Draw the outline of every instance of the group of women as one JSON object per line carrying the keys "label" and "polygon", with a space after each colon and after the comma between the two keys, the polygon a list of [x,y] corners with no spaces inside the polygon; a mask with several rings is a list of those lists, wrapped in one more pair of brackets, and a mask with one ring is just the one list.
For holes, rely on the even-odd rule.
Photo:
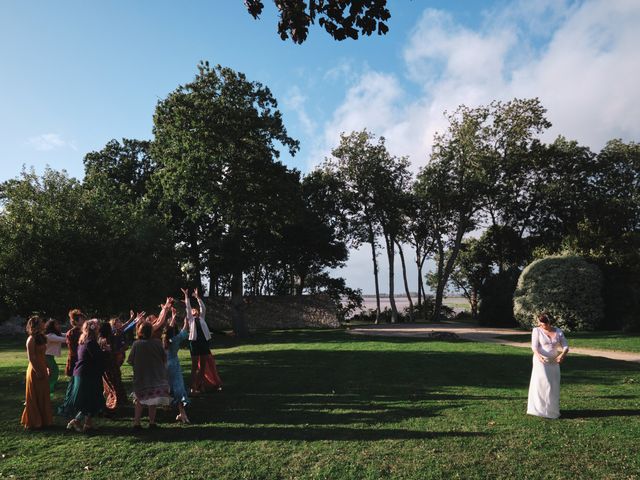
{"label": "group of women", "polygon": [[[58,368],[54,357],[61,353],[61,344],[66,341],[69,350],[65,372],[69,378],[66,394],[58,413],[71,419],[67,425],[67,429],[86,432],[93,429],[93,417],[102,412],[114,412],[127,401],[120,370],[125,358],[126,344],[124,333],[135,325],[137,339],[132,346],[127,360],[133,369],[134,429],[141,429],[141,418],[145,406],[148,410],[149,428],[156,427],[156,410],[158,406],[172,406],[178,409],[177,422],[190,423],[185,409],[190,402],[177,353],[181,345],[188,337],[192,362],[190,394],[196,395],[208,389],[222,390],[222,383],[209,347],[211,335],[205,320],[205,306],[196,289],[193,293],[199,307],[191,307],[188,290],[183,289],[186,314],[181,330],[177,325],[173,298],[168,297],[159,315],[145,317],[143,312],[134,317],[133,312],[129,321],[123,325],[118,318],[102,324],[96,319],[86,320],[80,310],[69,311],[71,329],[63,337],[55,320],[45,323],[37,316],[31,317],[27,324],[28,338],[26,344],[29,363],[26,376],[26,399],[21,422],[27,430],[47,427],[53,423],[51,400],[58,376]],[[533,364],[528,397],[527,414],[548,418],[559,418],[560,365],[570,350],[562,330],[551,325],[551,317],[541,313],[537,318],[538,325],[532,332]]]}
{"label": "group of women", "polygon": [[65,372],[69,379],[63,403],[58,407],[58,414],[69,419],[66,429],[88,432],[94,429],[93,419],[97,415],[113,416],[127,401],[127,394],[122,381],[121,370],[127,351],[126,332],[135,327],[136,338],[131,347],[127,361],[133,368],[134,429],[142,429],[141,420],[144,407],[148,408],[149,428],[156,427],[156,410],[158,406],[172,406],[178,410],[177,421],[190,423],[185,408],[191,403],[185,385],[178,355],[181,344],[188,338],[192,361],[190,395],[197,395],[207,390],[222,390],[222,383],[209,344],[211,334],[205,321],[205,306],[196,288],[193,293],[199,307],[191,307],[188,289],[183,289],[186,313],[183,325],[179,328],[176,320],[177,314],[173,298],[168,297],[162,307],[160,314],[147,316],[142,312],[135,316],[132,311],[129,321],[124,324],[117,318],[102,323],[96,319],[87,320],[80,310],[69,311],[70,330],[63,336],[56,321],[51,319],[46,323],[38,316],[30,317],[27,323],[28,338],[26,344],[29,363],[26,378],[25,406],[21,422],[26,429],[44,428],[53,424],[52,396],[58,377],[58,369],[55,357],[60,355],[62,342],[67,344],[68,354]]}

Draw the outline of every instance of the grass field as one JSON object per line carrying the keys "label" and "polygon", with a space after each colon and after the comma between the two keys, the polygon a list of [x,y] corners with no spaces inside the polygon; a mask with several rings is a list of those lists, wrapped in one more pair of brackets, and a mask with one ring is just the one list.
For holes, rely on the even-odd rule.
{"label": "grass field", "polygon": [[[634,352],[640,353],[640,334],[630,334],[619,332],[573,332],[566,334],[570,347],[590,348],[595,349]],[[512,335],[502,335],[497,338],[512,341],[525,343],[531,341],[531,333]]]}
{"label": "grass field", "polygon": [[[562,419],[551,421],[524,415],[532,356],[527,350],[490,344],[351,336],[341,331],[296,331],[260,334],[240,346],[222,336],[216,340],[215,351],[226,391],[195,399],[189,413],[194,424],[185,427],[171,422],[175,414],[161,411],[158,431],[131,432],[131,408],[120,421],[99,420],[100,431],[90,436],[65,431],[61,418],[54,429],[40,432],[24,432],[19,424],[24,390],[25,355],[22,340],[0,343],[0,380],[2,387],[0,418],[0,478],[52,478],[115,479],[119,478],[314,479],[537,478],[640,479],[640,367],[636,364],[572,355],[562,367]],[[188,351],[182,351],[184,369],[188,371]],[[62,383],[54,403],[59,404],[64,387]],[[131,371],[123,371],[129,384]]]}

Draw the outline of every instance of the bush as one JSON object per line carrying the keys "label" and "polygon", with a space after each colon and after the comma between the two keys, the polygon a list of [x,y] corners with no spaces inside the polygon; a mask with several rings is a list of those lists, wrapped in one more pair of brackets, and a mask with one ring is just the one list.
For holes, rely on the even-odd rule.
{"label": "bush", "polygon": [[583,331],[596,329],[604,318],[604,305],[602,297],[603,278],[600,269],[595,265],[586,262],[583,258],[575,256],[549,256],[535,261],[526,267],[519,277],[514,296],[514,314],[517,321],[522,327],[530,328],[536,324],[534,316],[543,311],[549,313],[555,320],[557,326],[567,331]]}
{"label": "bush", "polygon": [[513,298],[520,271],[519,269],[513,268],[490,276],[481,287],[479,292],[478,321],[480,325],[491,326],[512,327],[517,325],[514,315]]}
{"label": "bush", "polygon": [[[362,311],[350,317],[349,320],[352,322],[375,323],[376,315],[376,310],[371,308]],[[380,324],[391,323],[392,312],[390,307],[386,307],[380,311],[379,322]],[[408,315],[406,318],[404,310],[398,310],[398,323],[402,323],[408,321]]]}
{"label": "bush", "polygon": [[[431,295],[427,295],[425,300],[419,307],[416,301],[414,304],[414,309],[413,313],[414,321],[422,321],[426,318],[429,322],[435,307],[435,298]],[[440,313],[438,317],[437,321],[451,320],[455,315],[454,310],[450,307],[443,304],[440,309]]]}

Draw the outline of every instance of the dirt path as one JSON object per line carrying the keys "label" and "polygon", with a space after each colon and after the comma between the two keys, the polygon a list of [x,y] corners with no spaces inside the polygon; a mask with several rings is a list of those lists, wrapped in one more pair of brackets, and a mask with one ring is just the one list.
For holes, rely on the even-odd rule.
{"label": "dirt path", "polygon": [[[391,336],[398,337],[427,337],[434,332],[452,332],[462,338],[470,340],[524,348],[530,348],[530,344],[526,342],[517,342],[496,338],[499,336],[526,333],[521,330],[504,328],[476,327],[461,323],[448,322],[439,324],[405,324],[383,325],[372,325],[352,327],[348,332],[355,335]],[[640,363],[640,353],[625,352],[571,347],[571,353],[612,359]]]}

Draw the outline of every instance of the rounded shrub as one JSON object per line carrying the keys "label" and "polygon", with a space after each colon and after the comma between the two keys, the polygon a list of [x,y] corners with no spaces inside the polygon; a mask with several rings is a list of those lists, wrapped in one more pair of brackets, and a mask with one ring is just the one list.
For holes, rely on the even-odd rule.
{"label": "rounded shrub", "polygon": [[604,306],[602,296],[603,279],[600,269],[595,265],[586,262],[583,258],[575,256],[551,256],[534,261],[523,270],[518,280],[514,296],[514,316],[521,327],[530,328],[536,324],[535,315],[543,311],[549,313],[554,319],[557,326],[567,331],[583,331],[596,329],[604,317]]}

